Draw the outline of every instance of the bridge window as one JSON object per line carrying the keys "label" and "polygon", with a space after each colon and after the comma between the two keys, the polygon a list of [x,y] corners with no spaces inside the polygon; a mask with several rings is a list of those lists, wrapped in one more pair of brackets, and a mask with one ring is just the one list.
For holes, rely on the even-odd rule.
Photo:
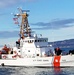
{"label": "bridge window", "polygon": [[33,43],[35,41],[31,40],[28,40],[28,43]]}

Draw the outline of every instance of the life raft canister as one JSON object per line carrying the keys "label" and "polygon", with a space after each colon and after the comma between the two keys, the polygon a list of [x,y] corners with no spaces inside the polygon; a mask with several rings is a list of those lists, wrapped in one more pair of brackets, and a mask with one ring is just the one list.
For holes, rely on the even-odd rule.
{"label": "life raft canister", "polygon": [[53,66],[56,67],[60,67],[60,62],[61,56],[54,56],[53,62]]}
{"label": "life raft canister", "polygon": [[6,59],[8,57],[6,56],[4,54],[3,59]]}

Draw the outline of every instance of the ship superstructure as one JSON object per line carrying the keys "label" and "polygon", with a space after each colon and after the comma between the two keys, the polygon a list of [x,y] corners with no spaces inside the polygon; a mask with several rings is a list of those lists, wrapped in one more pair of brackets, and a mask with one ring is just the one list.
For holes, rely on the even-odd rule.
{"label": "ship superstructure", "polygon": [[21,17],[21,21],[20,30],[20,43],[19,47],[18,47],[20,51],[19,51],[22,56],[25,57],[25,56],[28,57],[33,57],[40,56],[49,55],[49,51],[48,38],[43,38],[42,36],[38,37],[37,34],[33,34],[32,36],[32,31],[29,25],[28,20],[28,15],[26,11],[25,9],[25,11],[21,9],[18,10],[20,10],[20,14],[15,14],[16,17],[19,18]]}

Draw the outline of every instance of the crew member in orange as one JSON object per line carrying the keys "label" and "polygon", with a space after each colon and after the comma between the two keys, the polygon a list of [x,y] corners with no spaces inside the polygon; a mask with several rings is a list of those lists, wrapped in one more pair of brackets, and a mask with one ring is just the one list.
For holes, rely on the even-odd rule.
{"label": "crew member in orange", "polygon": [[6,52],[7,55],[9,51],[9,48],[7,48],[6,43],[2,49],[3,50],[7,51]]}

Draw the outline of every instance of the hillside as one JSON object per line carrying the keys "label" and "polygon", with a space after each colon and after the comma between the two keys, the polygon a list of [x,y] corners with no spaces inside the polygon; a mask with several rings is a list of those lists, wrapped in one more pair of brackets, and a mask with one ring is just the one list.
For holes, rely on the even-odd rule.
{"label": "hillside", "polygon": [[57,41],[53,42],[49,42],[49,44],[52,44],[55,48],[58,47],[62,48],[63,50],[63,48],[66,49],[74,49],[74,39],[69,39],[69,40]]}

